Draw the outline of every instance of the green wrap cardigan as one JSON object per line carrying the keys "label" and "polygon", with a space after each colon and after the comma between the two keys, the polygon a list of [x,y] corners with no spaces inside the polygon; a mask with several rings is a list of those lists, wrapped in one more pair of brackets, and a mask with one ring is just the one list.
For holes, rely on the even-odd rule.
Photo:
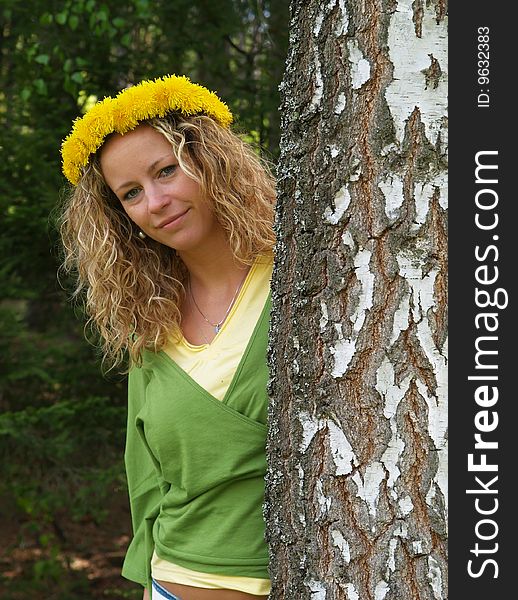
{"label": "green wrap cardigan", "polygon": [[230,385],[222,401],[215,398],[199,385],[164,352],[145,354],[142,366],[130,370],[128,388],[128,421],[125,460],[134,536],[126,554],[122,575],[149,588],[151,579],[150,566],[153,548],[161,558],[195,571],[228,575],[268,578],[268,554],[264,536],[262,509],[264,490],[268,371],[266,357],[271,299],[269,295]]}

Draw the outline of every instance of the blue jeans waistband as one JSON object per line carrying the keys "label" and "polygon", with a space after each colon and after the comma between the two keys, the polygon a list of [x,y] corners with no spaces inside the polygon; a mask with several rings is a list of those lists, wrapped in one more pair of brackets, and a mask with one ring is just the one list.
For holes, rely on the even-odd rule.
{"label": "blue jeans waistband", "polygon": [[153,578],[152,583],[152,600],[181,600],[181,599],[167,590],[157,582]]}

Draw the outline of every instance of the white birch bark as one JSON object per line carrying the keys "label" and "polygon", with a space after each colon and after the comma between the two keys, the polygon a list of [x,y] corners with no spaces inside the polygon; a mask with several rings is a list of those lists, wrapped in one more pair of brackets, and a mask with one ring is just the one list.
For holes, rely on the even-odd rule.
{"label": "white birch bark", "polygon": [[446,177],[447,107],[446,4],[421,0],[292,1],[290,48],[282,88],[282,129],[277,226],[278,240],[273,282],[273,307],[269,358],[271,371],[267,487],[265,507],[273,586],[270,600],[391,600],[442,599],[447,597],[446,546],[447,492],[446,463],[447,429],[446,397],[447,305]]}

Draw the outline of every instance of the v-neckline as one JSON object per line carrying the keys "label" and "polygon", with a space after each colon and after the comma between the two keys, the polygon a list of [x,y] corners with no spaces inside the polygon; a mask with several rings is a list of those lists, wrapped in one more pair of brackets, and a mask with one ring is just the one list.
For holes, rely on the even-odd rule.
{"label": "v-neckline", "polygon": [[219,404],[227,405],[227,401],[235,386],[249,354],[250,350],[262,323],[268,312],[271,298],[271,292],[269,292],[260,315],[249,339],[245,349],[230,383],[221,401],[210,393],[194,379],[168,354],[163,349],[156,355],[170,365],[189,383],[199,391],[206,397]]}

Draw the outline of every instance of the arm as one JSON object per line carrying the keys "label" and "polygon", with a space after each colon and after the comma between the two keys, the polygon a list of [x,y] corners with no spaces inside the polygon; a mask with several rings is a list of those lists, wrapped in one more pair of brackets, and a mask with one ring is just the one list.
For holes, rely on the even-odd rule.
{"label": "arm", "polygon": [[144,587],[143,599],[141,600],[150,600],[150,598],[148,590],[145,588]]}
{"label": "arm", "polygon": [[149,374],[142,368],[133,368],[129,374],[128,385],[128,416],[125,458],[125,462],[132,521],[133,538],[127,551],[122,572],[123,576],[144,586],[149,586],[150,568],[149,563],[153,549],[153,543],[151,529],[158,512],[162,496],[156,470],[143,438],[141,437],[136,425],[136,419],[145,402],[147,386],[149,382]]}

